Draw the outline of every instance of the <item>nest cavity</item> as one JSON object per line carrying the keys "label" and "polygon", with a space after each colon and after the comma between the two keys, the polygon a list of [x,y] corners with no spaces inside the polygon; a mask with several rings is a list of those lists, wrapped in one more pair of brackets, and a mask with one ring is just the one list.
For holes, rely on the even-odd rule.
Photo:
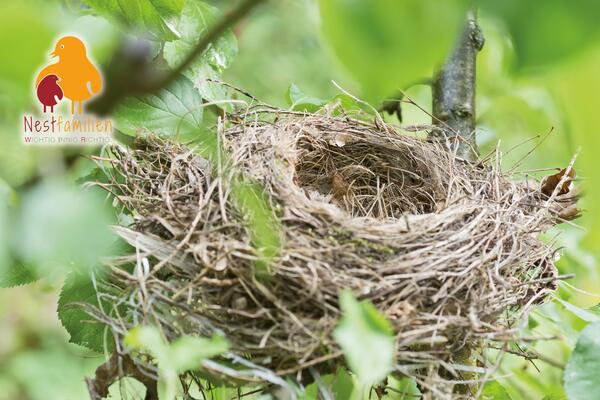
{"label": "nest cavity", "polygon": [[[119,336],[140,322],[158,325],[169,339],[184,334],[224,334],[233,347],[225,358],[238,361],[260,380],[295,373],[310,367],[329,372],[344,359],[331,334],[340,318],[338,299],[341,288],[349,288],[358,298],[371,301],[394,326],[398,370],[424,382],[436,365],[451,369],[453,357],[464,345],[474,350],[513,339],[520,318],[556,288],[555,249],[537,236],[556,222],[556,196],[543,196],[537,184],[516,182],[501,172],[497,157],[474,165],[458,158],[441,146],[389,125],[321,115],[272,114],[263,110],[245,113],[245,120],[218,127],[218,151],[207,151],[206,143],[185,145],[148,135],[138,138],[133,149],[111,146],[101,163],[113,178],[105,186],[133,217],[133,222],[115,229],[136,251],[108,262],[113,267],[109,285],[124,310],[117,317],[108,313],[101,318]],[[255,200],[269,206],[249,219],[249,208],[240,205],[238,185],[262,188]],[[276,239],[277,248],[271,252],[259,248],[266,230],[255,229],[256,218],[267,218],[267,233]],[[218,369],[219,361],[210,365],[221,374],[239,377],[238,369]],[[258,272],[261,264],[267,264],[268,274]],[[135,265],[133,272],[121,266],[128,263]]]}

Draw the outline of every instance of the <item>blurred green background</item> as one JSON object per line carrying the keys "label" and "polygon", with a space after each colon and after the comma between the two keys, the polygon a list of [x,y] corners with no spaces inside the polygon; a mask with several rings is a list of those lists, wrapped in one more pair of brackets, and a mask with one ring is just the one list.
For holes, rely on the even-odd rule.
{"label": "blurred green background", "polygon": [[[119,43],[124,25],[145,27],[124,16],[105,19],[102,7],[110,8],[114,0],[97,7],[98,1],[0,1],[0,197],[0,283],[4,286],[44,276],[34,284],[0,289],[0,400],[74,400],[87,398],[84,381],[105,358],[67,341],[69,337],[57,318],[56,306],[65,271],[95,262],[113,240],[105,226],[115,220],[110,203],[98,192],[81,190],[76,181],[90,172],[93,163],[76,155],[93,153],[93,148],[25,147],[21,142],[22,113],[39,113],[32,82],[38,69],[49,62],[48,55],[57,36],[72,32],[84,38],[97,64],[104,66]],[[562,398],[563,394],[561,374],[581,330],[591,321],[578,311],[600,303],[599,249],[600,213],[595,204],[600,200],[600,159],[597,155],[600,142],[600,39],[597,24],[600,17],[600,6],[585,0],[566,2],[535,2],[520,8],[518,1],[507,1],[503,7],[483,3],[478,18],[487,41],[478,59],[478,140],[483,155],[498,147],[504,152],[503,165],[507,170],[515,166],[515,178],[549,175],[549,169],[565,167],[580,147],[581,153],[575,165],[578,175],[576,184],[585,187],[584,214],[573,226],[561,225],[547,236],[558,234],[564,249],[558,265],[561,274],[576,274],[560,288],[558,295],[565,303],[554,301],[534,311],[522,335],[552,335],[558,339],[538,343],[535,348],[547,361],[527,362],[509,355],[496,375],[514,399]],[[417,104],[430,111],[430,87],[410,84],[431,74],[441,53],[446,52],[457,28],[452,22],[463,9],[428,1],[428,8],[419,9],[414,1],[384,1],[368,4],[369,12],[358,12],[353,6],[364,1],[323,1],[309,0],[277,0],[263,4],[233,30],[237,38],[237,53],[226,70],[214,70],[225,81],[248,92],[260,100],[279,107],[290,108],[288,89],[293,82],[314,104],[339,94],[339,87],[374,102],[402,87]],[[429,115],[407,103],[403,104],[404,125],[430,123]],[[213,5],[227,11],[236,1],[211,1]],[[175,23],[166,11],[166,17],[159,27],[164,30]],[[422,28],[442,20],[436,30]],[[432,16],[431,21],[419,20],[424,12]],[[175,5],[181,0],[150,2]],[[130,2],[143,8],[144,0]],[[395,117],[385,116],[389,122],[398,123]]]}

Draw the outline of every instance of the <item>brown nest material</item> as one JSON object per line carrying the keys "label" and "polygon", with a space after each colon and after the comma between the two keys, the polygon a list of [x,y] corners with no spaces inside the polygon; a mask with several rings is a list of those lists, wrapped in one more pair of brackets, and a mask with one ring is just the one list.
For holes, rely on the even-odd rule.
{"label": "brown nest material", "polygon": [[[241,363],[236,369],[218,368],[218,360],[208,366],[219,373],[237,378],[277,381],[275,377],[297,373],[309,367],[328,372],[344,359],[331,334],[341,316],[337,298],[341,288],[350,288],[358,298],[370,300],[394,325],[398,371],[415,376],[422,385],[435,384],[430,375],[455,376],[452,364],[463,345],[475,350],[514,339],[520,321],[531,305],[542,302],[556,287],[557,274],[554,264],[557,249],[537,236],[573,213],[574,195],[562,191],[571,174],[564,174],[547,196],[536,182],[515,182],[501,172],[498,159],[474,165],[458,159],[440,145],[416,137],[393,126],[339,117],[282,113],[271,119],[273,111],[248,111],[243,121],[217,130],[224,156],[206,160],[197,146],[188,146],[150,136],[138,138],[135,149],[112,147],[103,161],[112,164],[113,181],[106,186],[135,218],[131,225],[115,229],[137,252],[111,261],[112,266],[133,261],[137,266],[131,274],[113,267],[112,289],[120,288],[120,305],[126,309],[117,316],[98,315],[120,337],[128,328],[144,323],[158,325],[169,339],[184,334],[224,334],[233,347],[227,364]],[[281,246],[270,257],[269,277],[256,272],[266,253],[256,249],[257,231],[233,194],[241,176],[265,189],[260,197],[270,206],[271,229]],[[441,367],[450,371],[449,375],[437,372]],[[245,368],[253,373],[246,375],[238,371]]]}

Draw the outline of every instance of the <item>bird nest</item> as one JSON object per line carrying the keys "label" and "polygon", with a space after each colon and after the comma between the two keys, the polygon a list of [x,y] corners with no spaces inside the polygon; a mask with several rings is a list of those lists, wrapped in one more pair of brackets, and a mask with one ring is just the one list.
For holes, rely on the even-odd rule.
{"label": "bird nest", "polygon": [[[139,136],[131,149],[113,145],[101,162],[113,179],[105,186],[133,217],[133,222],[115,231],[136,250],[132,254],[111,259],[110,290],[122,311],[117,316],[95,310],[95,317],[110,325],[119,342],[126,331],[138,324],[156,324],[169,340],[181,335],[225,335],[232,350],[204,367],[216,373],[237,379],[278,382],[279,377],[299,374],[310,367],[320,371],[333,371],[345,358],[331,335],[341,316],[338,300],[341,289],[350,289],[360,300],[368,300],[393,324],[398,372],[414,376],[425,386],[432,375],[460,379],[457,356],[463,347],[476,351],[514,339],[520,322],[532,305],[543,301],[556,288],[555,247],[538,236],[572,212],[574,197],[564,191],[572,174],[563,174],[548,192],[538,182],[517,182],[501,172],[497,155],[475,165],[457,158],[442,146],[390,125],[322,115],[306,115],[260,110],[247,112],[242,120],[218,126],[218,151],[207,157],[207,144],[185,145],[146,134]],[[132,271],[121,267],[129,262],[136,266]]]}

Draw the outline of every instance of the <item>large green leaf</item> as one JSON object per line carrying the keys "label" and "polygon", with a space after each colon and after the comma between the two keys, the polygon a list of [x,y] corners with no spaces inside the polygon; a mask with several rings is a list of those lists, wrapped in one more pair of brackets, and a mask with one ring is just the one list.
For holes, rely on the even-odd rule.
{"label": "large green leaf", "polygon": [[343,290],[340,295],[340,304],[343,315],[333,334],[336,341],[342,349],[349,366],[363,385],[367,386],[377,383],[383,379],[393,370],[395,357],[395,349],[393,331],[391,325],[379,311],[368,301],[358,302],[349,290]]}
{"label": "large green leaf", "polygon": [[480,0],[480,4],[485,11],[503,20],[513,38],[517,57],[517,63],[521,66],[541,66],[568,56],[598,40],[600,32],[600,2],[593,0],[540,0],[536,1],[510,0]]}
{"label": "large green leaf", "polygon": [[170,1],[166,0],[81,0],[90,7],[92,11],[110,20],[140,31],[144,35],[156,40],[175,40],[178,36],[169,26],[168,19],[181,11],[183,4],[183,0]]}
{"label": "large green leaf", "polygon": [[371,102],[378,102],[385,96],[431,75],[435,67],[442,63],[458,34],[464,20],[466,7],[463,0],[380,0],[376,1],[364,0],[319,0],[323,31],[337,57],[361,84],[365,95]]}
{"label": "large green leaf", "polygon": [[589,325],[582,331],[580,336],[565,369],[563,377],[564,385],[567,395],[570,400],[596,400],[600,399],[600,391],[597,389],[600,384],[600,322],[596,322]]}
{"label": "large green leaf", "polygon": [[[58,316],[63,326],[70,335],[70,342],[83,346],[98,352],[105,350],[105,337],[106,327],[98,322],[93,320],[78,303],[86,303],[96,307],[99,307],[98,295],[90,274],[76,271],[69,273],[61,291],[58,303]],[[106,339],[106,349],[109,353],[114,346],[112,338],[109,333]],[[102,307],[110,307],[110,304],[103,302]]]}
{"label": "large green leaf", "polygon": [[127,98],[117,109],[114,113],[119,129],[125,133],[134,134],[136,130],[143,128],[162,136],[185,135],[197,131],[202,122],[203,112],[202,98],[190,80],[181,75],[177,80],[157,94],[139,96]]}
{"label": "large green leaf", "polygon": [[[184,74],[192,80],[204,98],[211,101],[228,99],[226,90],[218,85],[207,81],[207,79],[217,79],[224,69],[228,67],[237,53],[237,41],[232,31],[228,30],[200,56],[196,59]],[[165,44],[164,51],[164,56],[170,67],[174,68],[182,62],[197,44],[199,39],[220,17],[218,10],[214,7],[198,0],[187,0],[176,28],[181,35],[180,39]]]}

